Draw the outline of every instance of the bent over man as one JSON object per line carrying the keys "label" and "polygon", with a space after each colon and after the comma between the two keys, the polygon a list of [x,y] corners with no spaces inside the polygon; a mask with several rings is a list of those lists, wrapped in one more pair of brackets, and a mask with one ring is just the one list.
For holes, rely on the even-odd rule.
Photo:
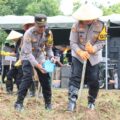
{"label": "bent over man", "polygon": [[[46,31],[46,28],[47,18],[45,15],[41,14],[35,16],[35,25],[26,31],[24,35],[22,48],[21,49],[21,57],[22,63],[23,75],[22,82],[21,82],[18,94],[17,100],[15,104],[15,109],[20,110],[18,111],[22,110],[23,106],[23,102],[26,95],[29,87],[31,86],[32,82],[33,71],[33,67],[35,67],[36,70],[42,87],[42,91],[44,99],[45,105],[45,109],[51,109],[51,94],[52,96],[50,81],[50,77],[48,73],[43,69],[42,64],[45,62],[46,56],[50,58],[54,58],[53,55],[52,48],[52,44],[49,44],[48,39],[48,31],[46,35]],[[49,35],[51,35],[53,37],[51,32],[49,30]]]}
{"label": "bent over man", "polygon": [[88,96],[88,108],[93,109],[94,109],[95,105],[95,100],[98,94],[99,88],[98,76],[99,68],[98,70],[98,65],[101,60],[102,54],[101,56],[101,51],[104,45],[105,45],[106,33],[106,29],[103,23],[104,22],[99,21],[98,19],[102,14],[101,10],[89,4],[84,4],[86,5],[82,5],[73,15],[78,21],[74,24],[73,24],[70,35],[70,44],[72,51],[72,74],[70,78],[69,85],[69,93],[68,91],[69,96],[68,111],[74,111],[76,107],[76,101],[78,97],[78,93],[80,88],[80,84],[82,72],[83,64],[84,61],[87,61],[86,72],[85,77],[85,81],[87,84],[89,89]]}

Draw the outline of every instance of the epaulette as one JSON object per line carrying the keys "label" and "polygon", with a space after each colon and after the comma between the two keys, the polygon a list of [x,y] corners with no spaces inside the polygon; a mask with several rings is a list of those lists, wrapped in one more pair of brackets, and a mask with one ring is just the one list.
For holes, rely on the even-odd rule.
{"label": "epaulette", "polygon": [[35,31],[33,31],[31,32],[35,35],[39,34]]}
{"label": "epaulette", "polygon": [[73,24],[72,28],[71,29],[72,32],[77,32],[77,29],[76,24]]}

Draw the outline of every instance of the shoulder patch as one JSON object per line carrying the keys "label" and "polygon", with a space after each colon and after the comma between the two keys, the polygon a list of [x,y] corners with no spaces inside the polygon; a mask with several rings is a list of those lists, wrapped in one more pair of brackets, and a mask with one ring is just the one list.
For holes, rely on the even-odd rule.
{"label": "shoulder patch", "polygon": [[78,23],[77,23],[73,24],[73,25],[71,29],[72,32],[77,32],[77,29]]}
{"label": "shoulder patch", "polygon": [[53,43],[53,35],[51,31],[49,29],[49,35],[47,37],[46,45],[49,46],[53,45],[54,41]]}
{"label": "shoulder patch", "polygon": [[73,32],[77,32],[77,29],[74,27],[72,27],[71,31]]}
{"label": "shoulder patch", "polygon": [[104,26],[98,37],[98,40],[107,40],[107,31],[105,26]]}

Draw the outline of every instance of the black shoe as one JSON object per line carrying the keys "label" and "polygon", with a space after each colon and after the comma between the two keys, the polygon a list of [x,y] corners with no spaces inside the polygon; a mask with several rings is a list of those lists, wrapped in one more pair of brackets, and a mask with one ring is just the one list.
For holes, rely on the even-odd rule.
{"label": "black shoe", "polygon": [[68,106],[67,110],[72,112],[75,111],[76,107],[76,102],[70,100],[68,104]]}
{"label": "black shoe", "polygon": [[49,104],[45,104],[45,109],[48,110],[52,110],[52,106],[49,102]]}
{"label": "black shoe", "polygon": [[15,109],[16,110],[20,112],[23,110],[23,104],[19,103],[15,103],[14,107]]}
{"label": "black shoe", "polygon": [[33,92],[29,92],[29,96],[31,97],[35,97],[35,93]]}
{"label": "black shoe", "polygon": [[88,107],[90,110],[94,110],[95,108],[95,104],[93,103],[88,103]]}

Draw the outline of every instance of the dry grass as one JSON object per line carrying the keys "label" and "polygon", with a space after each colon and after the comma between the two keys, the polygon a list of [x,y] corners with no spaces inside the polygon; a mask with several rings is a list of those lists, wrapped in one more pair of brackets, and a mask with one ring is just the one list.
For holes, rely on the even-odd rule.
{"label": "dry grass", "polygon": [[93,111],[87,109],[87,90],[84,90],[82,94],[82,98],[79,98],[77,102],[77,107],[76,112],[71,113],[66,111],[68,99],[67,96],[67,90],[65,89],[54,89],[53,92],[53,100],[52,98],[53,104],[53,109],[52,111],[48,111],[44,109],[44,105],[43,100],[42,98],[33,98],[27,97],[25,100],[25,104],[24,102],[25,109],[24,111],[20,113],[16,111],[15,111],[13,106],[16,99],[16,95],[7,95],[6,93],[2,92],[0,92],[0,120],[120,120],[120,91],[118,90],[110,90],[106,91],[104,90],[100,90],[98,98],[96,102],[96,109]]}

